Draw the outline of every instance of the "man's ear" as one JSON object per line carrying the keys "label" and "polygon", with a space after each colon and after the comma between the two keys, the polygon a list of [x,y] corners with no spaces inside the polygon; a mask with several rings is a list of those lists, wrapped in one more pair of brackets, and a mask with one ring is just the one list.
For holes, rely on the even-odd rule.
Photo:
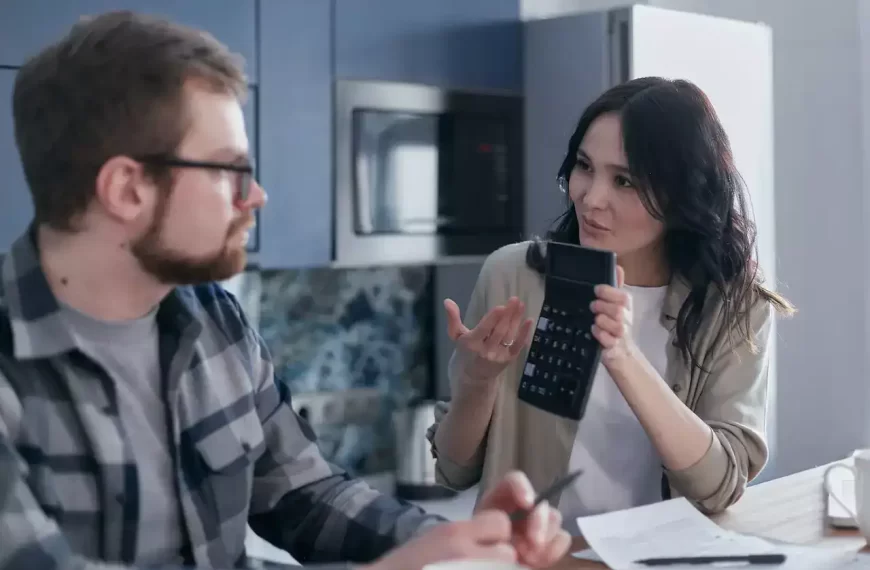
{"label": "man's ear", "polygon": [[148,211],[154,194],[149,187],[154,185],[145,176],[142,164],[126,156],[115,156],[106,161],[100,169],[96,179],[96,199],[107,214],[119,221],[128,223],[132,222],[141,216],[143,212]]}

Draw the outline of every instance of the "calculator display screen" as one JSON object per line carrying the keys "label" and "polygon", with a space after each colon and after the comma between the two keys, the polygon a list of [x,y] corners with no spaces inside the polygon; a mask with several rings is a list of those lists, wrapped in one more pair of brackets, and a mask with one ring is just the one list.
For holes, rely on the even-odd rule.
{"label": "calculator display screen", "polygon": [[550,271],[554,276],[575,281],[593,284],[610,283],[613,278],[613,253],[573,246],[563,247],[552,247],[548,254],[550,266]]}

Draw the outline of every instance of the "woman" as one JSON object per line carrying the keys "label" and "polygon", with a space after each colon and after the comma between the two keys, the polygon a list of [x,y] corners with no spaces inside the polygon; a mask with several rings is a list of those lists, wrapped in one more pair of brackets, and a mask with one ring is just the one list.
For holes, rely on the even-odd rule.
{"label": "woman", "polygon": [[641,77],[608,90],[587,108],[579,121],[558,174],[559,185],[568,196],[568,207],[548,239],[615,251],[617,257],[618,287],[597,286],[593,332],[603,350],[584,418],[579,423],[544,412],[516,398],[533,322],[543,305],[545,246],[538,241],[509,245],[493,253],[484,264],[462,324],[456,303],[446,299],[449,333],[457,345],[450,366],[452,402],[440,405],[436,422],[429,431],[441,484],[462,489],[479,482],[484,490],[511,468],[525,471],[539,491],[570,470],[583,468],[584,473],[557,501],[566,521],[578,516],[633,507],[675,496],[685,496],[706,513],[721,511],[739,499],[747,485],[763,468],[769,455],[764,433],[768,390],[767,368],[773,313],[793,314],[791,303],[763,286],[754,257],[756,228],[746,212],[746,199],[725,132],[705,95],[690,82]]}

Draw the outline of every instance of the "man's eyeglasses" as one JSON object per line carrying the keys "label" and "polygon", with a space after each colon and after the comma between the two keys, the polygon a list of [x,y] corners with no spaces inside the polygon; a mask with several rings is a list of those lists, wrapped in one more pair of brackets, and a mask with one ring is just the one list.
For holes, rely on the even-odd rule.
{"label": "man's eyeglasses", "polygon": [[228,171],[237,174],[234,199],[242,203],[247,202],[255,175],[255,169],[253,164],[240,164],[221,162],[188,160],[175,157],[157,156],[147,156],[138,158],[141,163],[157,166],[188,168],[197,168]]}

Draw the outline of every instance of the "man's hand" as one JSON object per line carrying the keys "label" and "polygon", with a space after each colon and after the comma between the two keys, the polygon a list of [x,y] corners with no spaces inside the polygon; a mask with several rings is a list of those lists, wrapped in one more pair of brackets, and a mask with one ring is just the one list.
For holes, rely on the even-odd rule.
{"label": "man's hand", "polygon": [[521,521],[511,522],[509,514],[519,510],[529,510],[534,502],[534,491],[526,475],[513,471],[481,499],[472,520],[442,524],[389,553],[363,570],[419,570],[428,564],[457,559],[493,560],[519,563],[530,568],[548,568],[558,561],[567,553],[571,543],[570,535],[561,528],[561,514],[543,501]]}
{"label": "man's hand", "polygon": [[483,510],[477,513],[471,520],[442,524],[389,553],[371,565],[363,567],[359,570],[420,570],[426,565],[449,560],[464,559],[492,560],[510,562],[516,561],[518,555],[511,544],[512,530],[510,520],[504,512]]}
{"label": "man's hand", "polygon": [[[545,501],[540,504],[522,520],[513,523],[511,530],[511,544],[515,547],[519,563],[534,568],[545,568],[553,565],[567,553],[571,544],[571,536],[561,528],[562,518],[560,513]],[[526,510],[531,508],[535,499],[535,494],[531,484],[526,476],[519,472],[511,472],[502,481],[483,497],[478,506],[479,511],[495,510],[504,512],[509,514],[517,510]]]}

